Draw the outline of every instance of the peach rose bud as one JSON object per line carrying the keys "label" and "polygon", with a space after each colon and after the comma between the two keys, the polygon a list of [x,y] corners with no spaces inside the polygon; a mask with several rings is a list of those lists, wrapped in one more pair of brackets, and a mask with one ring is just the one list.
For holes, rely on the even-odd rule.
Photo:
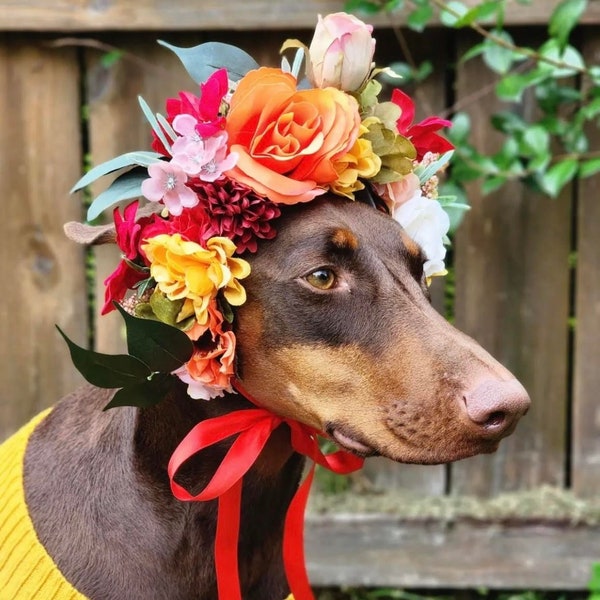
{"label": "peach rose bud", "polygon": [[358,90],[366,80],[371,70],[375,46],[375,40],[371,35],[373,28],[352,15],[341,12],[323,16],[319,15],[318,21],[309,51],[307,75],[312,85],[319,88],[332,87],[349,92]]}

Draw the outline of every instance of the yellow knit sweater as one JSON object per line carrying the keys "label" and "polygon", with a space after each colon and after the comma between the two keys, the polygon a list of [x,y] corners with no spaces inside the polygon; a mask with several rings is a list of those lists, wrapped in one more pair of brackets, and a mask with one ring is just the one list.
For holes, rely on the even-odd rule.
{"label": "yellow knit sweater", "polygon": [[41,544],[37,536],[26,505],[23,484],[23,469],[25,450],[29,439],[36,426],[49,413],[49,409],[36,417],[0,446],[0,600],[86,600],[62,575],[54,562]]}
{"label": "yellow knit sweater", "polygon": [[[0,600],[87,600],[85,596],[76,591],[60,572],[53,560],[39,541],[27,509],[23,484],[23,469],[25,452],[28,441],[35,428],[52,409],[38,415],[0,446]],[[294,600],[292,594],[285,600]]]}

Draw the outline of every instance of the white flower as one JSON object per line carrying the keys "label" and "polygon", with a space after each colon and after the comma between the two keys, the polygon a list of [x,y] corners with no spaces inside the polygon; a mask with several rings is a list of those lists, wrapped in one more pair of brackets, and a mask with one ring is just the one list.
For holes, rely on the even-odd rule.
{"label": "white flower", "polygon": [[419,189],[413,196],[406,202],[397,207],[394,211],[392,216],[405,230],[408,235],[421,247],[427,259],[424,265],[424,270],[426,278],[445,272],[444,261],[446,251],[443,242],[450,225],[449,217],[438,202],[423,196]]}

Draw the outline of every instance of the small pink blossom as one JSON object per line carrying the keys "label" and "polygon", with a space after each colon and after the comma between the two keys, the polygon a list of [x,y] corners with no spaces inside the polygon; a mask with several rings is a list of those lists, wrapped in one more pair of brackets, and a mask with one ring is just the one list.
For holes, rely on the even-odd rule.
{"label": "small pink blossom", "polygon": [[185,185],[188,179],[187,175],[181,167],[172,162],[159,161],[150,165],[148,169],[150,177],[141,183],[142,192],[147,199],[153,202],[163,202],[170,214],[177,216],[182,213],[183,208],[191,208],[198,204],[198,199],[196,195],[190,188]]}
{"label": "small pink blossom", "polygon": [[228,153],[227,140],[227,134],[223,132],[203,140],[195,141],[188,137],[180,137],[173,145],[173,163],[177,164],[187,175],[197,177],[203,181],[212,182],[221,177],[222,173],[234,167],[238,157],[238,153]]}

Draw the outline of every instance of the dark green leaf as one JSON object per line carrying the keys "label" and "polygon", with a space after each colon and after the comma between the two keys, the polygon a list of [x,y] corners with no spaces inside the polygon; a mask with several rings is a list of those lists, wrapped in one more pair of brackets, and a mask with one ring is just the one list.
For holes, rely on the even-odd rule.
{"label": "dark green leaf", "polygon": [[205,81],[216,71],[222,68],[227,68],[228,78],[236,82],[250,71],[259,68],[258,64],[249,54],[237,47],[219,42],[209,42],[190,48],[180,48],[159,40],[159,44],[165,46],[176,54],[191,77],[197,84]]}
{"label": "dark green leaf", "polygon": [[494,128],[504,133],[510,134],[522,131],[525,129],[526,125],[522,118],[513,112],[507,111],[502,111],[491,116],[491,122]]}
{"label": "dark green leaf", "polygon": [[549,147],[550,137],[547,131],[543,126],[537,125],[532,125],[523,132],[521,151],[525,156],[535,156],[544,153],[546,153]]}
{"label": "dark green leaf", "polygon": [[119,305],[114,303],[126,322],[128,350],[131,355],[140,359],[154,372],[172,372],[180,367],[189,360],[193,352],[193,344],[186,334],[174,327],[158,321],[134,317],[128,313]]}
{"label": "dark green leaf", "polygon": [[116,178],[107,189],[96,197],[88,209],[87,216],[87,220],[91,221],[98,217],[103,211],[116,205],[121,201],[140,197],[142,195],[141,186],[142,182],[149,177],[147,169],[135,168]]}
{"label": "dark green leaf", "polygon": [[588,4],[587,0],[563,0],[555,9],[550,17],[549,26],[549,31],[550,35],[558,40],[561,46],[565,45],[572,30],[577,24],[580,18],[586,10]]}
{"label": "dark green leaf", "polygon": [[460,62],[463,63],[483,53],[485,47],[484,43],[480,43],[473,46],[460,58]]}
{"label": "dark green leaf", "polygon": [[110,355],[98,353],[81,347],[72,342],[57,325],[58,330],[67,343],[73,363],[78,370],[89,383],[101,388],[118,388],[138,383],[146,379],[151,373],[150,369],[141,361],[133,356],[125,355]]}
{"label": "dark green leaf", "polygon": [[152,378],[136,384],[125,387],[117,391],[109,403],[105,406],[103,410],[108,410],[115,407],[132,406],[142,408],[146,408],[155,405],[164,400],[175,382],[175,378],[168,374],[156,374]]}
{"label": "dark green leaf", "polygon": [[540,182],[543,190],[552,197],[557,197],[563,187],[574,178],[577,173],[579,166],[577,159],[566,159],[552,166],[541,178]]}
{"label": "dark green leaf", "polygon": [[101,177],[120,169],[132,166],[138,166],[147,167],[151,164],[161,159],[162,155],[154,152],[139,151],[124,154],[114,158],[95,167],[88,171],[75,185],[71,190],[72,193],[89,185]]}

